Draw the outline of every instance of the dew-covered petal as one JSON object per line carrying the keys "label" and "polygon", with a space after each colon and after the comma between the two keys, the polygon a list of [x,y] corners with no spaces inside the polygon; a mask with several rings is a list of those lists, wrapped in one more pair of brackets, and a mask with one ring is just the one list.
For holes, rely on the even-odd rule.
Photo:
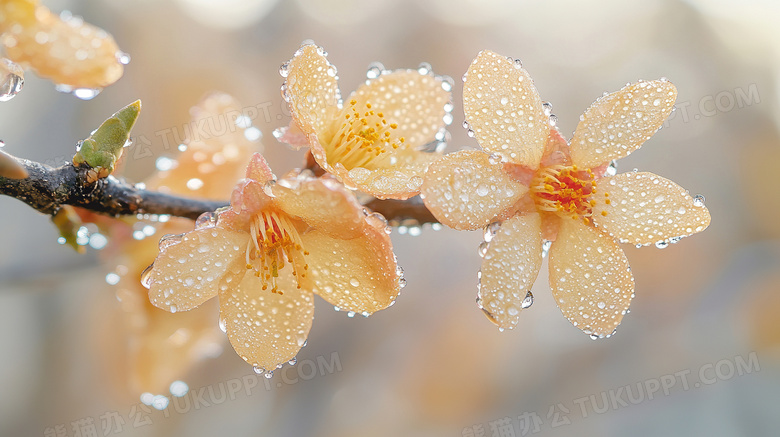
{"label": "dew-covered petal", "polygon": [[676,86],[664,79],[650,81],[641,81],[628,85],[620,90],[602,97],[595,101],[582,116],[571,141],[571,155],[573,163],[584,168],[593,168],[628,155],[637,149],[659,129],[671,112],[677,95]]}
{"label": "dew-covered petal", "polygon": [[399,276],[390,238],[384,231],[384,223],[374,223],[372,227],[367,225],[362,236],[347,240],[335,239],[315,229],[302,235],[303,246],[309,253],[306,259],[309,266],[308,273],[314,283],[314,291],[327,301],[342,310],[369,314],[387,307],[394,301],[400,290]]}
{"label": "dew-covered petal", "polygon": [[358,167],[348,170],[339,163],[331,171],[345,183],[379,199],[395,199],[404,200],[419,194],[423,181],[423,176],[429,165],[439,159],[442,155],[438,153],[427,153],[416,151],[409,151],[398,154],[394,164],[369,170],[363,167]]}
{"label": "dew-covered petal", "polygon": [[325,176],[321,178],[310,178],[302,177],[288,181],[283,179],[273,187],[274,205],[289,215],[301,219],[309,225],[334,238],[347,239],[357,237],[365,226],[365,217],[362,211],[363,207],[356,199],[354,195],[334,179]]}
{"label": "dew-covered petal", "polygon": [[310,43],[299,48],[283,70],[287,75],[284,86],[286,88],[283,92],[290,108],[293,119],[305,134],[318,134],[325,131],[334,119],[339,110],[340,94],[336,74],[336,69],[327,59],[324,51],[321,47]]}
{"label": "dew-covered petal", "polygon": [[283,295],[272,293],[270,289],[262,290],[262,280],[253,274],[246,274],[238,286],[220,292],[220,318],[226,329],[228,337],[237,354],[250,364],[261,369],[274,370],[276,366],[294,358],[305,343],[313,321],[314,308],[312,292],[306,290],[298,289],[289,269],[281,269],[277,284]]}
{"label": "dew-covered petal", "polygon": [[593,221],[601,228],[621,242],[646,245],[665,241],[671,238],[688,236],[702,231],[707,228],[710,222],[710,214],[702,202],[697,202],[684,188],[669,180],[648,172],[629,172],[601,179],[597,187],[596,204],[593,208]]}
{"label": "dew-covered petal", "polygon": [[[429,73],[421,74],[416,70],[397,70],[368,81],[357,89],[347,100],[356,100],[355,108],[364,108],[367,102],[376,113],[382,113],[388,124],[396,124],[397,128],[392,130],[392,137],[404,137],[404,147],[413,149],[432,141],[435,135],[444,125],[443,118],[446,113],[445,107],[451,100],[451,91],[445,91],[442,78]],[[346,116],[350,108],[345,105],[342,116]]]}
{"label": "dew-covered petal", "polygon": [[561,223],[557,239],[551,246],[549,257],[550,284],[555,301],[565,317],[574,325],[587,334],[602,337],[611,335],[620,323],[629,306],[634,294],[634,282],[626,256],[617,243],[607,235],[587,226],[581,220],[563,219]]}
{"label": "dew-covered petal", "polygon": [[541,218],[538,213],[518,215],[504,221],[489,245],[482,261],[478,304],[492,322],[502,329],[512,329],[517,325],[524,301],[539,273],[542,262]]}
{"label": "dew-covered petal", "polygon": [[486,50],[479,53],[470,66],[464,84],[463,97],[466,120],[483,149],[489,153],[497,153],[513,163],[535,169],[539,166],[550,129],[548,118],[544,113],[541,100],[530,76],[521,66],[504,56]]}
{"label": "dew-covered petal", "polygon": [[217,295],[220,286],[231,286],[246,272],[244,257],[249,238],[249,234],[213,227],[205,227],[184,234],[180,242],[176,243],[176,239],[163,240],[161,248],[148,277],[150,287],[149,296],[150,300],[155,306],[172,312],[189,310]]}
{"label": "dew-covered petal", "polygon": [[0,33],[4,34],[0,44],[9,59],[28,68],[32,68],[40,76],[52,80],[55,84],[65,85],[73,89],[100,89],[114,83],[122,76],[124,67],[120,59],[121,53],[113,37],[104,30],[85,22],[83,19],[67,14],[54,14],[47,8],[32,1],[0,1]]}
{"label": "dew-covered petal", "polygon": [[430,165],[423,180],[421,195],[426,206],[440,222],[455,229],[470,230],[482,228],[511,206],[527,192],[528,188],[512,179],[503,169],[503,165],[497,159],[494,164],[488,155],[480,151],[460,151],[446,155]]}

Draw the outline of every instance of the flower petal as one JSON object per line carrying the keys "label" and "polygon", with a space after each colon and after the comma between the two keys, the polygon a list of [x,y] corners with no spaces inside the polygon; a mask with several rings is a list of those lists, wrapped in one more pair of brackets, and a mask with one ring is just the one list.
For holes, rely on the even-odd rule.
{"label": "flower petal", "polygon": [[400,290],[400,283],[390,237],[384,232],[384,223],[374,223],[373,226],[367,226],[362,236],[347,240],[334,239],[322,232],[314,230],[302,235],[303,247],[310,253],[307,257],[310,275],[315,285],[314,291],[327,301],[342,310],[369,314],[387,307],[393,303]]}
{"label": "flower petal", "polygon": [[314,309],[313,296],[310,291],[297,289],[289,269],[282,269],[277,280],[278,287],[284,294],[276,294],[262,288],[261,279],[252,274],[247,274],[239,284],[220,293],[220,318],[224,323],[230,341],[237,354],[250,364],[261,369],[274,370],[276,366],[294,358],[305,343],[313,321]]}
{"label": "flower petal", "polygon": [[396,70],[368,81],[362,85],[350,96],[349,100],[353,99],[357,102],[355,107],[363,109],[367,102],[378,113],[383,113],[388,123],[396,123],[398,127],[393,133],[393,137],[404,137],[406,147],[414,149],[434,140],[434,136],[444,124],[443,118],[447,112],[444,107],[451,101],[451,93],[443,88],[443,78],[432,74],[421,74],[415,70]]}
{"label": "flower petal", "polygon": [[307,134],[318,134],[324,132],[334,119],[339,110],[340,95],[336,75],[336,68],[326,59],[326,54],[322,48],[313,44],[305,44],[296,52],[291,60],[282,69],[286,74],[284,97],[288,102],[293,119],[301,130]]}
{"label": "flower petal", "polygon": [[423,182],[423,175],[430,164],[443,156],[437,153],[429,153],[409,150],[404,153],[398,154],[396,163],[390,166],[377,168],[372,170],[362,167],[358,167],[348,170],[339,163],[331,171],[347,185],[351,185],[368,194],[380,199],[392,199],[405,200],[418,194]]}
{"label": "flower petal", "polygon": [[539,166],[550,129],[548,118],[544,113],[541,100],[530,76],[520,65],[505,57],[490,51],[481,51],[469,67],[464,84],[463,97],[466,119],[483,149],[489,153],[496,153],[513,163],[535,169]]}
{"label": "flower petal", "polygon": [[554,299],[565,317],[574,325],[587,334],[602,337],[611,335],[620,323],[629,306],[634,294],[634,282],[626,256],[617,243],[606,235],[578,220],[563,219],[557,238],[551,247],[549,257],[549,267],[550,283]]}
{"label": "flower petal", "polygon": [[172,312],[189,310],[217,295],[220,286],[238,279],[245,273],[243,256],[249,240],[249,234],[242,232],[237,232],[214,227],[204,227],[184,234],[178,243],[176,237],[161,240],[159,253],[148,276],[149,292],[150,301],[157,307]]}
{"label": "flower petal", "polygon": [[684,237],[705,230],[710,222],[710,214],[705,206],[696,202],[684,188],[669,180],[648,172],[629,172],[601,179],[597,187],[596,204],[593,208],[593,219],[596,224],[619,241],[634,244],[648,245],[676,237]]}
{"label": "flower petal", "polygon": [[639,81],[598,99],[583,114],[572,138],[570,151],[573,163],[584,168],[593,168],[607,163],[612,160],[624,157],[636,150],[658,130],[671,112],[677,95],[676,86],[664,79],[650,81]]}
{"label": "flower petal", "polygon": [[[272,200],[276,206],[287,214],[305,221],[309,226],[313,227],[334,238],[349,239],[359,236],[365,225],[365,217],[362,211],[363,207],[356,199],[354,195],[334,179],[324,176],[320,178],[303,178],[288,180],[284,179],[273,187],[273,193],[276,197]],[[288,188],[285,183],[293,185]]]}
{"label": "flower petal", "polygon": [[482,262],[479,292],[477,302],[490,320],[502,329],[512,329],[517,325],[520,312],[523,308],[523,302],[537,277],[542,263],[541,217],[538,213],[523,215],[517,215],[504,222],[488,247]]}
{"label": "flower petal", "polygon": [[421,195],[426,206],[440,222],[455,229],[470,230],[482,228],[512,205],[528,191],[527,187],[515,181],[504,171],[501,163],[491,163],[488,155],[480,151],[461,151],[446,155],[429,166],[424,178]]}

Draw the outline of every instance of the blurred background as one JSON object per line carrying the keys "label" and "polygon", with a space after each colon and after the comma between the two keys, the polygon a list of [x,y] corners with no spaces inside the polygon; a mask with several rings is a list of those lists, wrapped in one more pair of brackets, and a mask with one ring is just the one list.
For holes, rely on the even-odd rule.
{"label": "blurred background", "polygon": [[[214,89],[233,95],[264,138],[251,131],[244,137],[263,152],[278,175],[301,164],[302,155],[278,143],[270,133],[290,120],[280,95],[279,68],[306,38],[323,46],[338,69],[342,93],[349,93],[364,80],[367,66],[376,60],[393,70],[430,62],[435,72],[455,78],[451,150],[477,146],[462,128],[461,76],[479,50],[488,49],[523,60],[543,99],[552,102],[561,132],[570,137],[581,114],[594,99],[638,79],[669,78],[679,90],[677,109],[659,133],[619,165],[619,172],[637,168],[670,178],[695,194],[702,193],[713,218],[709,230],[664,249],[625,247],[638,286],[631,310],[613,338],[594,341],[567,322],[550,297],[545,264],[533,290],[536,300],[514,331],[500,333],[476,307],[479,232],[423,229],[419,236],[394,232],[392,238],[408,283],[394,307],[365,319],[338,312],[318,297],[314,325],[296,366],[285,366],[267,380],[236,356],[219,330],[215,305],[169,317],[160,332],[149,332],[155,310],[118,301],[134,274],[125,256],[109,247],[80,255],[57,241],[58,234],[48,219],[13,198],[0,198],[0,435],[90,436],[257,435],[292,436],[519,436],[523,435],[646,436],[776,436],[780,429],[780,204],[777,177],[780,159],[780,4],[772,0],[648,0],[638,4],[623,1],[403,0],[236,0],[80,1],[52,0],[43,2],[55,12],[69,10],[111,33],[132,59],[122,79],[89,102],[56,92],[53,85],[28,71],[23,91],[14,100],[0,104],[0,135],[13,155],[53,164],[71,158],[75,144],[117,109],[139,97],[144,105],[122,173],[133,182],[148,181],[156,167],[166,170],[188,132],[192,106]],[[129,226],[107,235],[139,244],[145,229]],[[162,231],[149,230],[152,247]]]}

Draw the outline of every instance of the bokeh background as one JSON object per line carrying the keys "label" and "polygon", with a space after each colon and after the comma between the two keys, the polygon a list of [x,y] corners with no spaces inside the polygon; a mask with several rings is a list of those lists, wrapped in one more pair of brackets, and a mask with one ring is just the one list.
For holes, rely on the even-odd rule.
{"label": "bokeh background", "polygon": [[[207,91],[227,91],[246,106],[268,108],[251,118],[262,132],[265,155],[278,174],[301,164],[301,155],[276,142],[270,132],[290,121],[279,91],[282,80],[277,70],[306,38],[328,49],[345,94],[364,80],[369,62],[382,61],[390,69],[430,63],[435,72],[456,78],[450,150],[477,146],[462,128],[461,77],[478,50],[489,49],[522,60],[544,99],[553,103],[562,133],[570,135],[581,112],[604,91],[615,91],[628,82],[665,76],[679,88],[678,108],[664,128],[645,147],[620,162],[619,171],[653,171],[703,195],[714,220],[707,231],[664,249],[625,247],[637,282],[635,301],[614,338],[592,341],[563,318],[550,296],[545,265],[533,290],[536,299],[517,329],[500,334],[475,306],[481,234],[422,228],[422,235],[392,234],[408,282],[395,306],[367,318],[350,318],[318,299],[314,325],[297,367],[286,366],[266,382],[232,352],[224,335],[214,336],[199,356],[206,357],[165,378],[185,381],[191,391],[161,411],[140,403],[141,393],[132,384],[126,344],[130,341],[116,287],[105,282],[121,261],[113,251],[91,249],[83,256],[57,243],[57,232],[47,219],[15,199],[0,198],[0,435],[520,436],[521,435],[668,436],[770,436],[780,433],[780,4],[772,0],[51,0],[44,3],[54,11],[69,10],[112,33],[131,60],[124,77],[90,102],[54,91],[53,84],[27,73],[24,90],[14,100],[0,104],[0,135],[12,155],[52,163],[70,158],[76,141],[88,135],[107,115],[136,98],[144,100],[123,174],[133,182],[148,179],[159,158],[176,154],[161,132],[183,132],[190,110]],[[687,391],[679,379],[669,393],[596,414],[591,400],[580,410],[583,397],[594,396],[596,410],[602,411],[602,394],[636,383],[646,387],[666,375],[689,371]],[[205,325],[217,327],[215,306],[198,313]],[[753,361],[748,373],[726,377],[739,360]],[[696,386],[700,369],[717,382]],[[310,373],[319,359],[335,366]],[[232,397],[223,394],[236,381],[243,385]],[[519,417],[539,417],[527,430]],[[105,424],[107,417],[121,417],[121,425]]]}

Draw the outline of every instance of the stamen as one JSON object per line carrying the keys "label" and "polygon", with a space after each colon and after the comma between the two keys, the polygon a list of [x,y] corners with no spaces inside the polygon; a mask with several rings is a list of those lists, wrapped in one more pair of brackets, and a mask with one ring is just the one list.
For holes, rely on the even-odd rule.
{"label": "stamen", "polygon": [[372,103],[365,102],[363,109],[358,108],[356,99],[351,99],[348,110],[352,114],[346,114],[342,123],[329,143],[325,146],[328,160],[331,164],[340,163],[349,170],[356,167],[376,168],[386,164],[389,159],[389,151],[396,150],[405,146],[405,139],[401,137],[394,137],[391,131],[398,128],[397,123],[388,123],[384,113],[372,110]]}
{"label": "stamen", "polygon": [[246,249],[246,268],[254,271],[254,275],[262,279],[262,289],[266,290],[270,284],[272,293],[284,294],[277,286],[277,280],[280,271],[286,267],[285,259],[291,265],[292,273],[296,279],[297,287],[301,289],[301,279],[306,275],[299,272],[309,270],[304,257],[308,252],[302,250],[302,243],[299,235],[289,216],[283,213],[274,211],[263,211],[252,218],[250,225],[251,237]]}
{"label": "stamen", "polygon": [[573,166],[556,165],[540,169],[531,184],[531,194],[539,210],[556,213],[561,215],[583,220],[587,224],[591,222],[589,218],[592,214],[592,209],[596,203],[591,197],[596,191],[596,185],[594,181],[594,176],[591,170],[579,171]]}

